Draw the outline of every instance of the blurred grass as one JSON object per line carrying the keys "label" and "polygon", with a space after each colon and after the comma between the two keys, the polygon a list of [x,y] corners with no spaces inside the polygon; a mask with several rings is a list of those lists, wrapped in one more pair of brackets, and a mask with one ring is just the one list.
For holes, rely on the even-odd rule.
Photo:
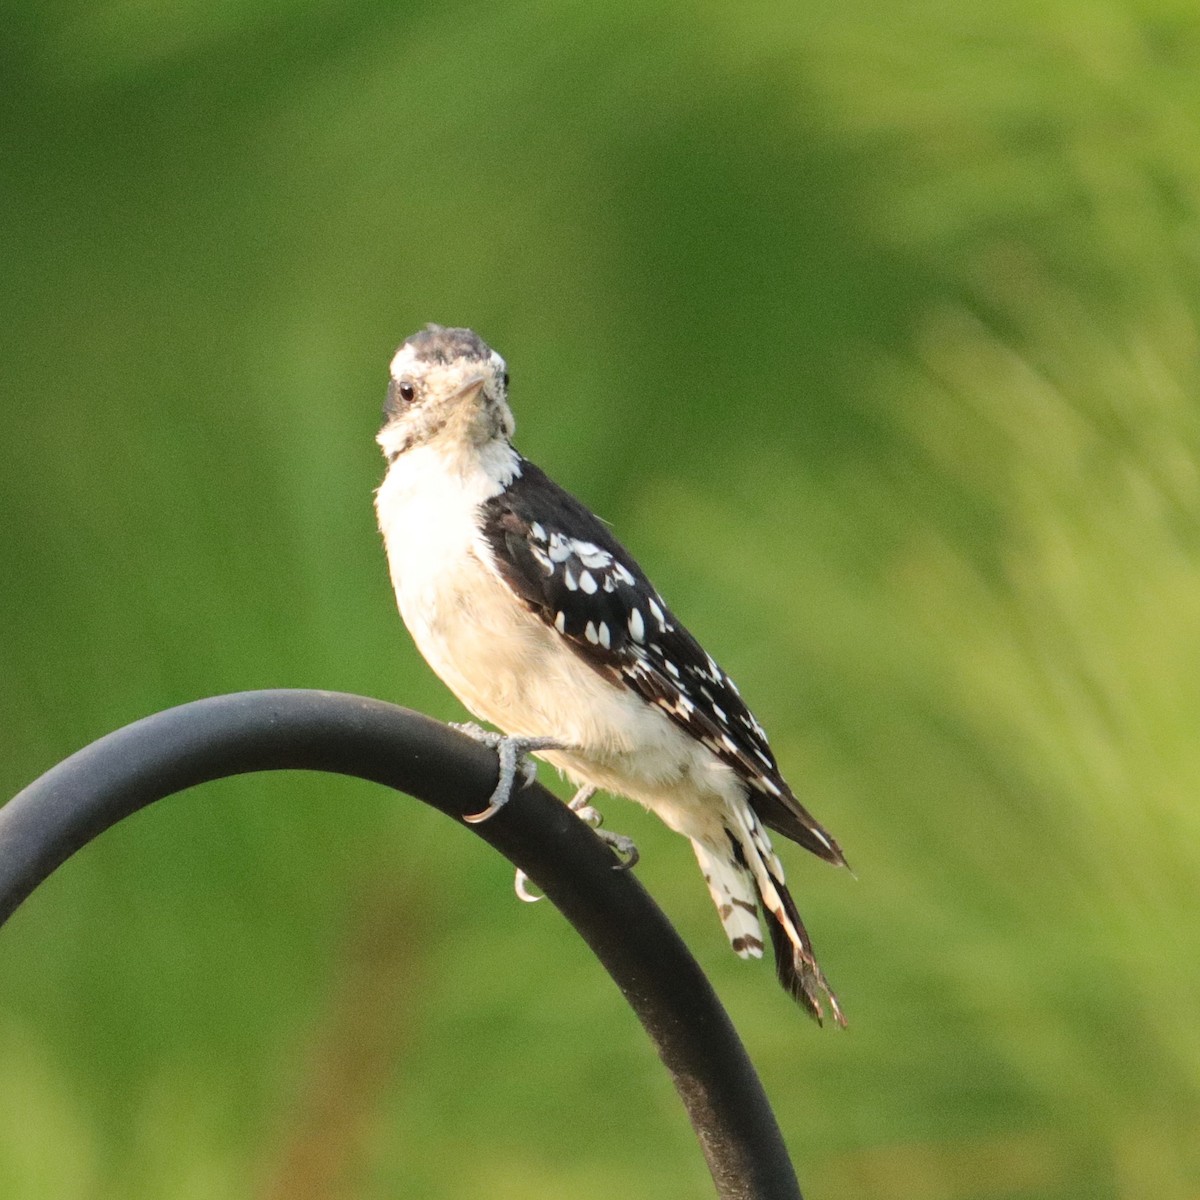
{"label": "blurred grass", "polygon": [[[848,849],[857,883],[789,854],[795,889],[853,1022],[845,1038],[809,1029],[769,978],[729,956],[684,846],[632,808],[609,802],[610,824],[638,838],[645,878],[712,973],[763,1075],[812,1198],[1193,1200],[1200,1192],[1198,719],[1200,715],[1200,422],[1196,400],[1200,22],[1184,4],[1111,2],[683,5],[87,4],[4,5],[3,75],[6,469],[0,473],[0,795],[115,725],[199,695],[258,686],[321,686],[383,695],[448,718],[461,715],[401,635],[370,510],[382,372],[396,341],[428,319],[474,325],[510,359],[522,448],[606,515],[751,698],[795,783]],[[12,920],[0,949],[0,1195],[19,1197],[270,1197],[302,1177],[332,1196],[694,1196],[709,1186],[676,1101],[634,1022],[555,913],[515,906],[506,869],[435,815],[343,781],[290,777],[231,781],[141,815],[78,856]]]}

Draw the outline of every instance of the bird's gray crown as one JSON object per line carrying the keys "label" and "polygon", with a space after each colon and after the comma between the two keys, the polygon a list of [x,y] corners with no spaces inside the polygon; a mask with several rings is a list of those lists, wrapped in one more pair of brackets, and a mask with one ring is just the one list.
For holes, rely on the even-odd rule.
{"label": "bird's gray crown", "polygon": [[403,346],[410,347],[416,360],[445,365],[459,359],[486,361],[492,356],[491,348],[471,329],[444,327],[431,322],[422,330],[405,339]]}

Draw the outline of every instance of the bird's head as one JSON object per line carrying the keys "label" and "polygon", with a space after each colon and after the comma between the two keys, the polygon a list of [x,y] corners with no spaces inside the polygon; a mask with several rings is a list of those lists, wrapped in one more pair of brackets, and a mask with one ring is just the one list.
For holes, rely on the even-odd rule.
{"label": "bird's head", "polygon": [[376,438],[389,462],[411,448],[443,439],[448,445],[482,447],[493,441],[511,439],[515,425],[507,401],[508,378],[505,361],[471,330],[431,325],[404,340],[392,359],[383,426]]}

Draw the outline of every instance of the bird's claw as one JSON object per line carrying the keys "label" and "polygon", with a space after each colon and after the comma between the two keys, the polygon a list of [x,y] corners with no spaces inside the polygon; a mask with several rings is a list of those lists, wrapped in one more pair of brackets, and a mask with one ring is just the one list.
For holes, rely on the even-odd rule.
{"label": "bird's claw", "polygon": [[613,850],[621,860],[613,869],[628,870],[637,864],[639,853],[633,840],[629,837],[604,831],[600,828],[603,822],[603,816],[598,810],[588,803],[597,790],[593,787],[585,786],[580,788],[568,806],[578,817],[592,828],[600,839]]}
{"label": "bird's claw", "polygon": [[597,836],[610,847],[621,861],[614,865],[614,870],[626,871],[634,867],[639,860],[640,855],[635,843],[630,837],[601,830],[597,830]]}
{"label": "bird's claw", "polygon": [[536,765],[527,756],[533,751],[561,748],[561,743],[551,738],[510,736],[486,730],[472,722],[452,726],[474,739],[494,748],[499,759],[497,784],[485,809],[477,813],[464,815],[465,823],[478,824],[490,819],[511,799],[518,773],[522,779],[522,786],[528,786],[536,777]]}
{"label": "bird's claw", "polygon": [[543,895],[537,894],[529,890],[529,878],[523,870],[517,868],[514,881],[514,889],[518,898],[522,901],[528,903],[535,903],[545,898]]}
{"label": "bird's claw", "polygon": [[582,804],[577,807],[573,803],[569,806],[578,818],[594,830],[599,830],[603,823],[603,816],[597,809],[589,804]]}
{"label": "bird's claw", "polygon": [[[633,840],[626,836],[596,829],[600,815],[594,808],[586,807],[576,813],[594,829],[598,837],[611,848],[620,860],[612,869],[622,871],[632,869],[639,860],[639,852]],[[514,889],[518,898],[525,903],[536,903],[546,897],[530,890],[529,876],[522,869],[516,869],[514,881]],[[589,817],[598,818],[594,822]]]}
{"label": "bird's claw", "polygon": [[474,722],[449,722],[450,728],[454,729],[467,735],[473,739],[488,744],[505,736],[495,731],[488,730]]}
{"label": "bird's claw", "polygon": [[[497,802],[497,797],[504,779],[506,755],[511,755],[513,764],[521,763],[526,753],[533,749],[561,748],[560,744],[547,739],[506,737],[473,726],[455,726],[473,737],[496,747],[501,760],[501,778],[487,810],[462,818],[469,823],[478,823],[487,819],[502,807],[509,797],[505,796]],[[614,870],[630,870],[639,861],[639,852],[632,838],[602,830],[603,815],[588,802],[598,789],[584,785],[567,805],[572,812],[595,831],[600,840],[610,847],[619,860],[614,866]],[[527,903],[536,903],[545,897],[531,891],[529,877],[523,870],[517,869],[514,880],[514,889],[518,898]],[[534,765],[526,760],[522,765],[526,773],[526,783],[533,781],[529,769]],[[512,778],[508,779],[508,788],[511,792]]]}

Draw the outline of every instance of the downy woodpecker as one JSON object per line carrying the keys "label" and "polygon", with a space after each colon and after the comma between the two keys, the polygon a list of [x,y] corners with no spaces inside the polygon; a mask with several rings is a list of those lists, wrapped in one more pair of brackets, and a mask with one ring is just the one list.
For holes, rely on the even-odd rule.
{"label": "downy woodpecker", "polygon": [[829,863],[846,865],[838,844],[800,804],[780,773],[764,731],[725,672],[678,620],[635,561],[595,515],[514,449],[506,363],[471,330],[430,326],[408,338],[393,357],[380,444],[389,466],[375,503],[400,613],[426,661],[472,713],[500,728],[501,779],[483,820],[508,799],[522,756],[533,751],[578,784],[577,808],[597,789],[633,798],[690,841],[732,947],[741,957],[761,957],[764,947],[758,911],[767,922],[781,984],[819,1021],[826,1002],[837,1022],[845,1024],[789,891],[766,828],[787,836]]}

